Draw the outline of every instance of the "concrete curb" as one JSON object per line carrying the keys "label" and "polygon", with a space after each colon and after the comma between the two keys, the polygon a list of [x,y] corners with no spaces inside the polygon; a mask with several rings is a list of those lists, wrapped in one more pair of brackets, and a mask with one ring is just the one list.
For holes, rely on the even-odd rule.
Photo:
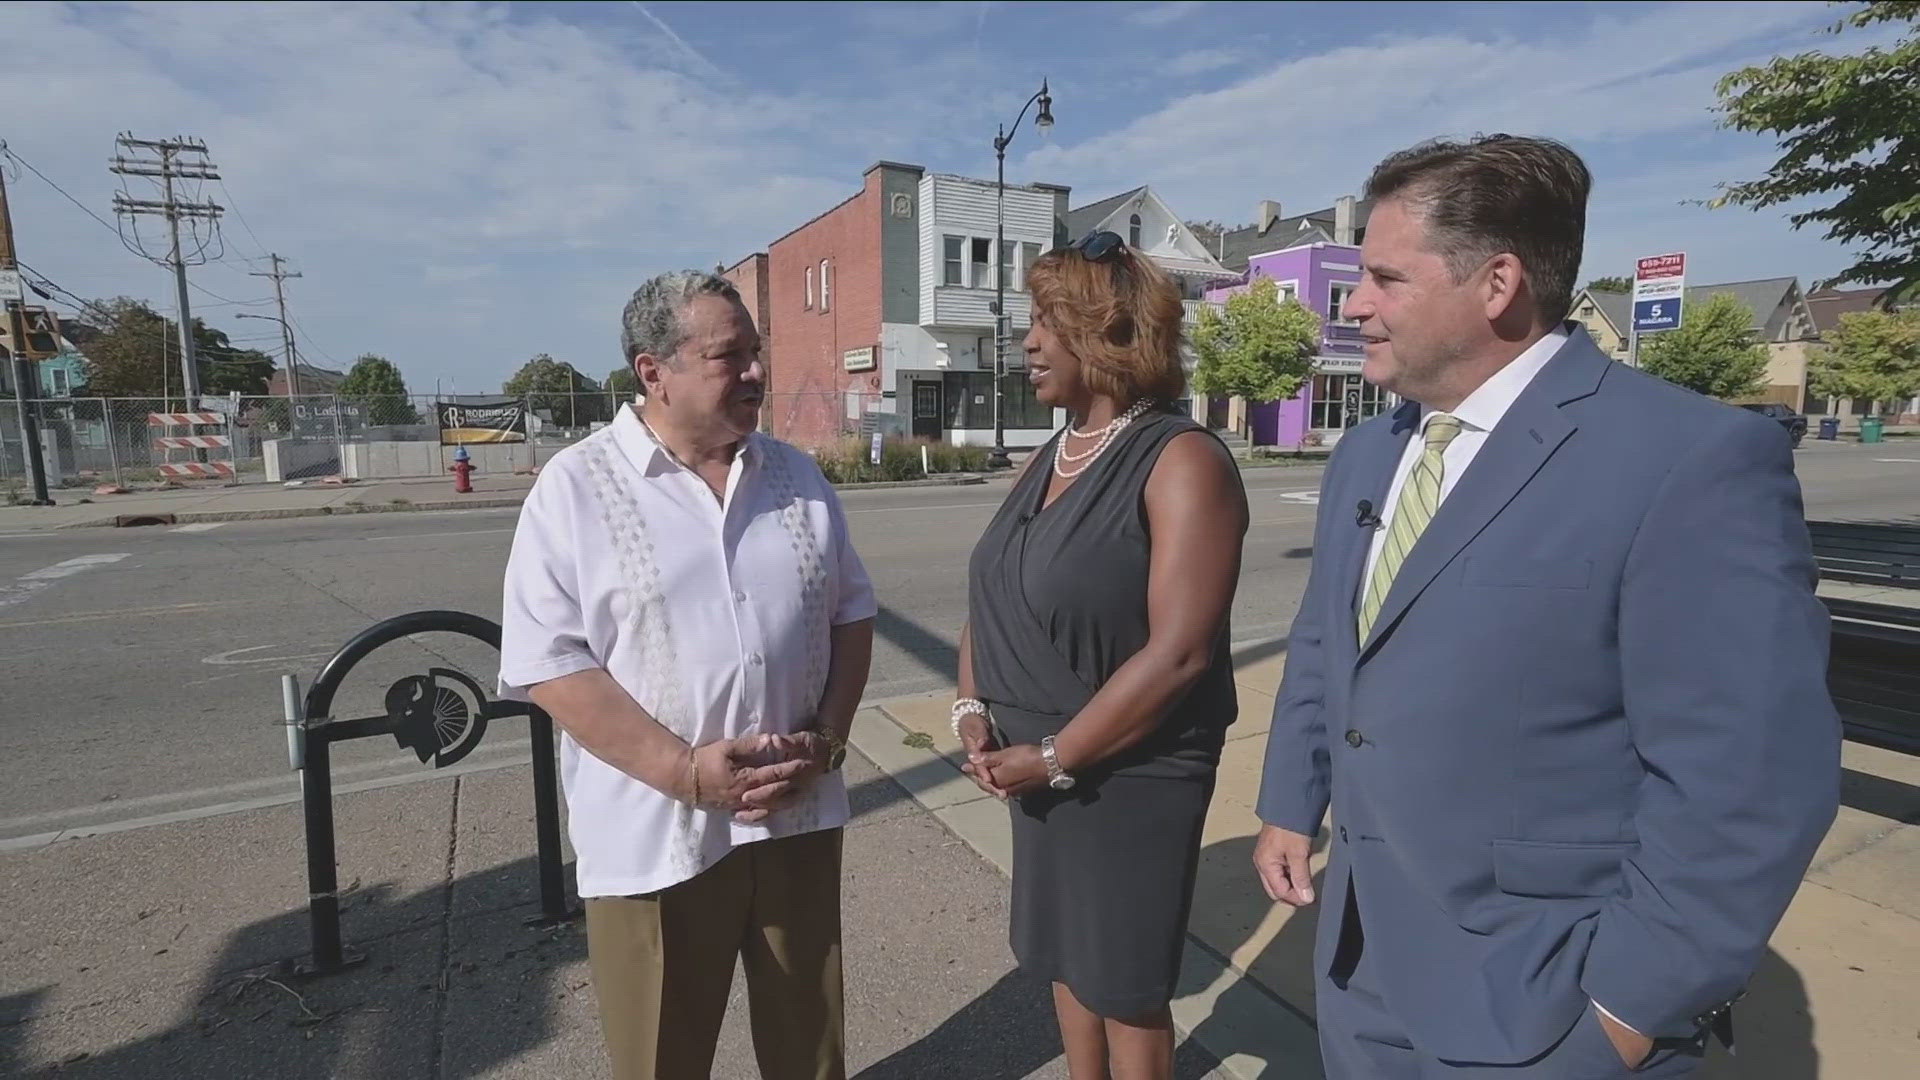
{"label": "concrete curb", "polygon": [[[1180,996],[1172,1004],[1174,1023],[1182,1037],[1194,1040],[1221,1063],[1220,1072],[1237,1080],[1254,1080],[1279,1074],[1302,1080],[1318,1080],[1322,1075],[1316,1030],[1305,1017],[1189,932],[1184,947]],[[1006,807],[978,790],[949,755],[907,743],[913,731],[889,713],[887,701],[864,705],[855,716],[849,742],[911,795],[917,804],[1006,875],[1011,876],[1012,854]]]}
{"label": "concrete curb", "polygon": [[[346,502],[322,506],[238,510],[132,513],[109,513],[101,518],[56,526],[46,531],[100,528],[269,520],[374,513],[437,512],[515,507],[523,503],[525,496],[524,492],[516,496],[451,500],[372,503]],[[851,491],[982,485],[988,482],[989,476],[974,474],[906,481],[892,481],[834,485],[836,490]],[[97,504],[108,510],[111,504]]]}

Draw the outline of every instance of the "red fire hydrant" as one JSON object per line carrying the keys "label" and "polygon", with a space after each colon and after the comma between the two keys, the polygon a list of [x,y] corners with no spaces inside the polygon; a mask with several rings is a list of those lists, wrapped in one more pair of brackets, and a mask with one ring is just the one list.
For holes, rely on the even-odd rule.
{"label": "red fire hydrant", "polygon": [[471,493],[473,489],[470,480],[470,474],[475,470],[469,460],[470,456],[465,446],[457,447],[454,457],[454,463],[449,470],[455,474],[455,489],[457,493]]}

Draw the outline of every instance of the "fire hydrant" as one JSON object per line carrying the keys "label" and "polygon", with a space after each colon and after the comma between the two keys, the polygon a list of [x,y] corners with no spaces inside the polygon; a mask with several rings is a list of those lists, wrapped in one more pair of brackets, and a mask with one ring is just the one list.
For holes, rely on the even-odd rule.
{"label": "fire hydrant", "polygon": [[455,489],[457,493],[471,493],[473,490],[469,475],[475,470],[470,461],[470,456],[465,446],[457,447],[454,457],[454,463],[449,469],[455,476]]}

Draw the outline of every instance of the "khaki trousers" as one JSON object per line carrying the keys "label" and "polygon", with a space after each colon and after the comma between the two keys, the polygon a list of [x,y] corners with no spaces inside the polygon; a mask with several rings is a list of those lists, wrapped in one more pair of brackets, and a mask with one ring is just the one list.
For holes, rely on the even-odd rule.
{"label": "khaki trousers", "polygon": [[585,904],[590,967],[615,1080],[704,1080],[709,1077],[738,957],[745,969],[756,1058],[764,1080],[845,1080],[840,895],[842,829],[748,843],[692,879],[648,896],[587,899]]}

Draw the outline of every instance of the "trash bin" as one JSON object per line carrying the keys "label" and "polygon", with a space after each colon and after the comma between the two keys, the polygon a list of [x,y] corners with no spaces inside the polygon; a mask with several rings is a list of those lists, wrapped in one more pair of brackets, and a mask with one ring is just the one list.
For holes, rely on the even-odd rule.
{"label": "trash bin", "polygon": [[1837,440],[1840,422],[1837,417],[1826,417],[1819,420],[1817,439],[1827,441],[1833,441]]}
{"label": "trash bin", "polygon": [[1862,417],[1860,424],[1860,443],[1881,443],[1883,436],[1883,419],[1875,416]]}

